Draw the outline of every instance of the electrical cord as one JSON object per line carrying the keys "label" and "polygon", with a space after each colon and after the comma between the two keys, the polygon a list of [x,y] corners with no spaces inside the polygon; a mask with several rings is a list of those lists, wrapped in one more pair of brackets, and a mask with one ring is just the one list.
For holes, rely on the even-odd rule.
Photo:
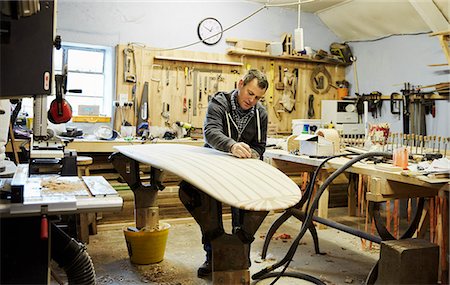
{"label": "electrical cord", "polygon": [[[296,238],[293,242],[286,255],[282,260],[256,273],[252,277],[252,279],[264,279],[275,276],[270,272],[284,265],[285,265],[284,269],[280,272],[275,280],[271,284],[275,284],[275,282],[285,274],[285,271],[289,265],[300,243],[301,238],[303,237],[307,230],[311,225],[314,213],[318,206],[318,201],[325,190],[333,180],[347,169],[357,162],[363,159],[376,156],[391,157],[392,153],[378,152],[368,152],[357,156],[346,163],[341,167],[332,173],[324,182],[320,187],[317,192],[313,202],[307,214],[300,231]],[[319,168],[323,166],[326,161],[343,155],[336,156],[327,158],[315,171],[314,179],[317,175]],[[314,180],[310,181],[309,187],[312,187]],[[315,284],[324,284],[323,282],[317,279],[320,283]],[[302,278],[299,276],[290,276],[293,277]]]}
{"label": "electrical cord", "polygon": [[148,48],[144,45],[145,44],[132,42],[128,45],[135,46],[139,46],[152,51],[168,51],[181,49],[196,45],[216,36],[225,32],[231,29],[252,17],[261,11],[266,8],[275,7],[281,7],[297,5],[312,2],[316,0],[305,0],[303,1],[299,1],[281,4],[266,4],[259,8],[255,11],[241,20],[235,23],[219,32],[214,34],[207,38],[188,44],[176,47],[164,49],[158,49]]}

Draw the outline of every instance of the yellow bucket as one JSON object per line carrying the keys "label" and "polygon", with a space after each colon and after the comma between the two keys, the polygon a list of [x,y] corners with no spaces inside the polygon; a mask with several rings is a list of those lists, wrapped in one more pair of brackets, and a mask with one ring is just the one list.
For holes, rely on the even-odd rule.
{"label": "yellow bucket", "polygon": [[170,225],[166,223],[160,223],[160,230],[154,231],[141,231],[137,232],[129,231],[125,227],[124,232],[125,238],[128,251],[131,262],[137,264],[150,264],[159,262],[163,260],[164,256],[167,239]]}

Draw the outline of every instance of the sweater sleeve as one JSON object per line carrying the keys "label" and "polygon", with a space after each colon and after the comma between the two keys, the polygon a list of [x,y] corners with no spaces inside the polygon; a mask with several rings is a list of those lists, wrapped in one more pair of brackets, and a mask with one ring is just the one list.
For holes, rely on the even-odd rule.
{"label": "sweater sleeve", "polygon": [[210,146],[215,149],[220,150],[225,152],[229,152],[232,145],[236,143],[236,141],[228,136],[228,134],[224,131],[228,129],[226,118],[227,114],[225,108],[212,100],[210,101],[207,112],[204,125],[204,134],[205,142]]}

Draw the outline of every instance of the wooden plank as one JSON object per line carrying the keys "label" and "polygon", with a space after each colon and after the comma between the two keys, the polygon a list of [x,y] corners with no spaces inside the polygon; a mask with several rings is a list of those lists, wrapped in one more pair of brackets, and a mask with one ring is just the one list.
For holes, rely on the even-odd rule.
{"label": "wooden plank", "polygon": [[106,180],[104,177],[100,176],[83,176],[82,178],[89,190],[93,196],[100,196],[117,195],[117,193]]}

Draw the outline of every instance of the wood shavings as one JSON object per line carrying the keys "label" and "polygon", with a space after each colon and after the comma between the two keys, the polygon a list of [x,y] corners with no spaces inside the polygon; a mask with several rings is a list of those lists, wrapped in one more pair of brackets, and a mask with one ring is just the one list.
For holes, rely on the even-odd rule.
{"label": "wood shavings", "polygon": [[50,178],[42,179],[41,186],[41,190],[42,194],[49,195],[68,194],[81,196],[85,195],[89,195],[85,186],[79,179],[78,177],[54,177]]}

